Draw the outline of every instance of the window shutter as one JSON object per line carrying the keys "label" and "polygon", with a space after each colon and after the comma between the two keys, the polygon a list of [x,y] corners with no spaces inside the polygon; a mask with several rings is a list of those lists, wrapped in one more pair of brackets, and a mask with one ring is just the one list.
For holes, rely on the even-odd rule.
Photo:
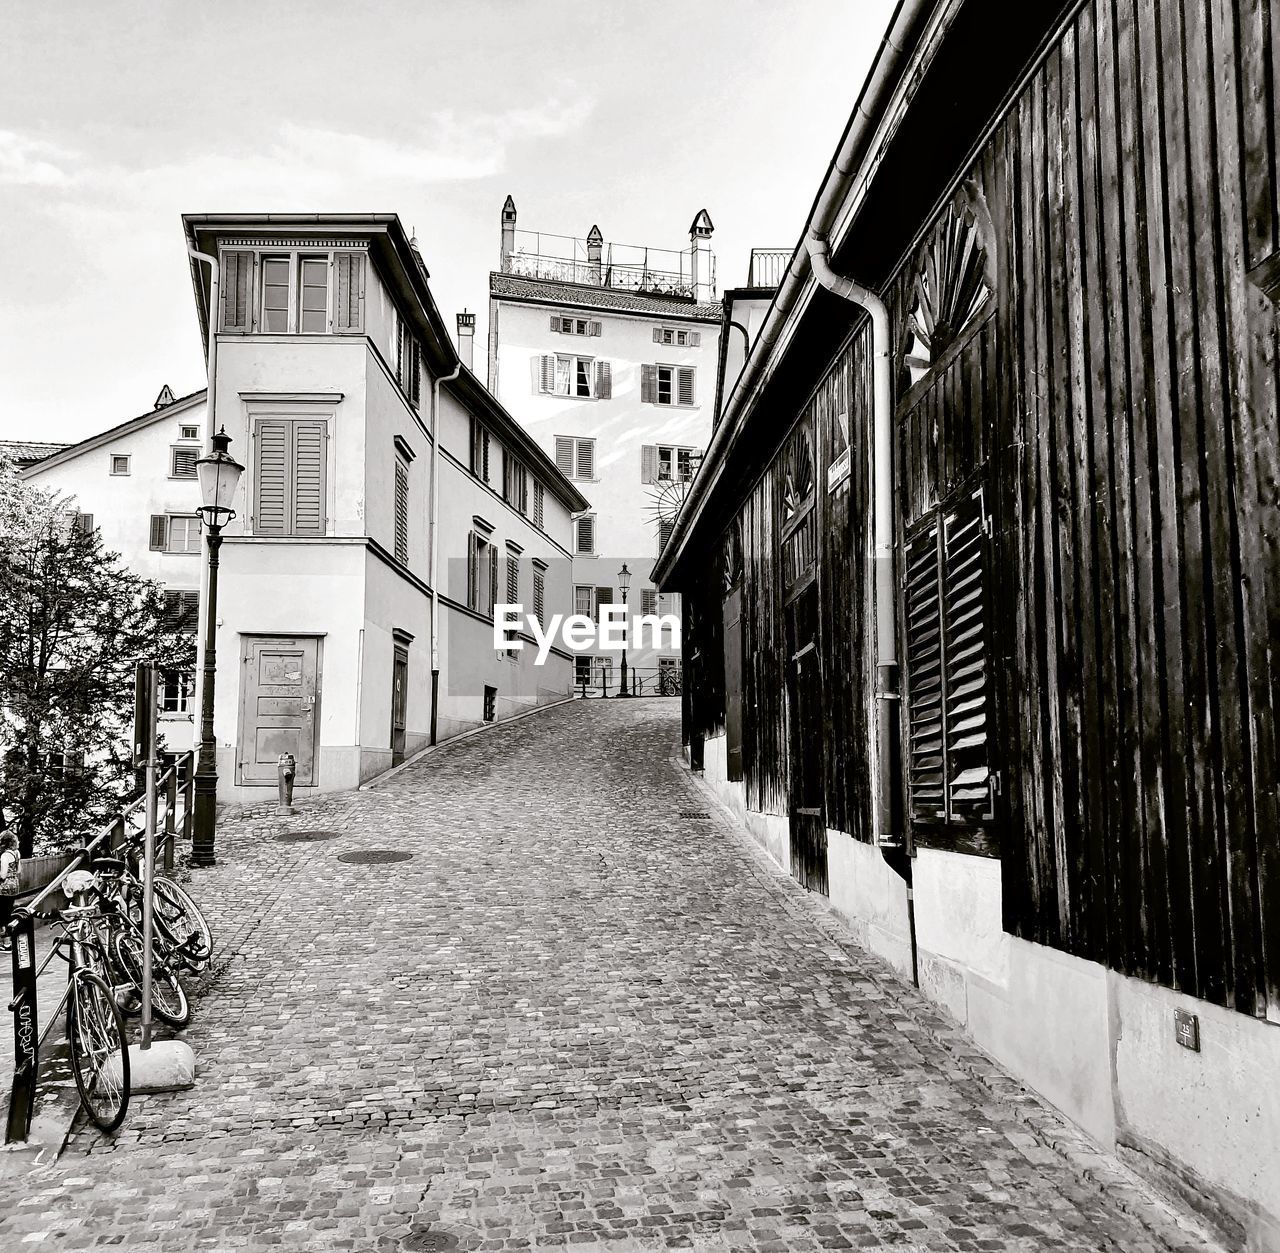
{"label": "window shutter", "polygon": [[556,359],[553,354],[543,354],[539,359],[539,374],[538,388],[541,393],[553,393],[555,389],[555,377]]}
{"label": "window shutter", "polygon": [[700,347],[700,332],[694,331],[689,332],[688,341],[690,347]]}
{"label": "window shutter", "polygon": [[468,533],[467,584],[467,606],[475,610],[478,606],[478,559],[479,553],[477,533],[473,530]]}
{"label": "window shutter", "polygon": [[180,626],[182,615],[182,592],[165,590],[163,594],[164,600],[164,624],[171,629],[176,629]]}
{"label": "window shutter", "polygon": [[647,616],[651,616],[657,613],[657,594],[655,588],[644,588],[641,592],[641,614]]}
{"label": "window shutter", "polygon": [[613,590],[612,586],[598,586],[595,590],[595,618],[598,622],[601,617],[601,607],[605,605],[610,605],[614,603]]}
{"label": "window shutter", "polygon": [[658,530],[658,551],[660,555],[667,545],[670,539],[674,526],[674,519],[667,518],[659,519]]}
{"label": "window shutter", "polygon": [[543,571],[535,569],[533,573],[533,613],[537,623],[542,624],[544,619],[545,597],[545,577]]}
{"label": "window shutter", "polygon": [[491,614],[498,601],[498,553],[496,545],[491,545],[489,552],[489,570],[488,574],[489,586],[489,599],[485,610]]}
{"label": "window shutter", "polygon": [[184,628],[194,634],[198,631],[199,613],[199,591],[187,591],[181,593],[181,606],[182,624]]}
{"label": "window shutter", "polygon": [[394,542],[396,559],[403,564],[408,563],[408,534],[409,492],[408,467],[398,459],[395,466],[395,503]]}
{"label": "window shutter", "polygon": [[535,481],[533,496],[534,511],[533,518],[535,526],[539,529],[544,529],[544,488],[542,483]]}
{"label": "window shutter", "polygon": [[943,611],[944,625],[946,781],[948,820],[956,822],[977,822],[993,817],[988,738],[988,708],[986,663],[987,641],[984,599],[984,513],[981,493],[974,493],[943,515]]}
{"label": "window shutter", "polygon": [[653,342],[660,344],[663,342],[662,335],[662,328],[656,326],[653,330]]}
{"label": "window shutter", "polygon": [[92,535],[94,531],[94,514],[83,512],[77,515],[77,523],[80,533],[86,535]]}
{"label": "window shutter", "polygon": [[655,482],[657,475],[657,447],[646,445],[641,447],[641,483],[646,484]]}
{"label": "window shutter", "polygon": [[481,428],[481,476],[486,483],[490,482],[490,437],[487,429]]}
{"label": "window shutter", "polygon": [[172,452],[172,476],[182,478],[197,478],[196,463],[199,450],[194,448],[175,448]]}
{"label": "window shutter", "polygon": [[578,439],[577,444],[577,478],[582,479],[594,479],[594,439]]}
{"label": "window shutter", "polygon": [[594,527],[595,519],[593,515],[583,515],[577,519],[576,525],[577,541],[577,552],[583,554],[593,554],[595,549],[594,536]]}
{"label": "window shutter", "polygon": [[292,534],[323,534],[325,530],[326,512],[325,490],[326,484],[326,424],[318,421],[299,421],[293,423],[294,450],[293,469]]}
{"label": "window shutter", "polygon": [[254,253],[246,251],[228,251],[223,254],[221,282],[222,326],[223,331],[246,332],[251,331],[252,315],[252,281]]}
{"label": "window shutter", "polygon": [[271,535],[285,535],[288,529],[288,484],[290,445],[289,423],[277,420],[261,420],[255,424],[255,465],[253,530],[258,534]]}
{"label": "window shutter", "polygon": [[602,399],[611,399],[611,363],[607,361],[597,361],[596,366],[596,397]]}
{"label": "window shutter", "polygon": [[939,574],[939,531],[935,517],[906,544],[906,635],[908,750],[907,770],[912,819],[937,823],[945,819],[943,696],[943,647],[940,613]]}
{"label": "window shutter", "polygon": [[150,537],[149,548],[153,551],[162,551],[167,547],[168,531],[168,515],[150,515]]}
{"label": "window shutter", "polygon": [[589,323],[589,333],[591,336],[598,337],[602,335],[602,321],[594,320]]}
{"label": "window shutter", "polygon": [[502,477],[502,498],[509,503],[513,503],[513,485],[512,481],[513,463],[505,447],[502,451],[503,472]]}
{"label": "window shutter", "polygon": [[552,332],[559,333],[560,329],[560,319],[555,315],[551,315],[550,320],[550,329]]}
{"label": "window shutter", "polygon": [[684,406],[692,406],[694,402],[694,369],[690,367],[680,367],[677,372],[678,385],[677,398],[677,404]]}
{"label": "window shutter", "polygon": [[519,595],[519,559],[515,556],[509,553],[506,558],[507,564],[507,582],[506,593],[507,603],[512,604],[518,603]]}
{"label": "window shutter", "polygon": [[641,366],[641,403],[657,403],[657,366],[646,364]]}
{"label": "window shutter", "polygon": [[556,437],[556,463],[559,470],[565,477],[572,478],[574,473],[574,440],[566,437]]}
{"label": "window shutter", "polygon": [[334,328],[337,333],[362,333],[364,327],[365,273],[365,257],[357,252],[337,252],[334,259]]}

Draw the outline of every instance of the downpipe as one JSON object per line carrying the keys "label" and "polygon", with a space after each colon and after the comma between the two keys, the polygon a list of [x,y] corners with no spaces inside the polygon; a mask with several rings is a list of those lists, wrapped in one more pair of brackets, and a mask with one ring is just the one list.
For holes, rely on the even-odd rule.
{"label": "downpipe", "polygon": [[456,380],[460,375],[462,364],[461,359],[450,375],[433,378],[431,412],[431,466],[429,572],[429,583],[431,599],[430,626],[431,676],[431,698],[429,743],[433,746],[437,744],[439,681],[440,672],[439,651],[438,536],[439,472],[439,419],[440,389],[442,384]]}
{"label": "downpipe", "polygon": [[872,329],[873,379],[873,560],[876,629],[875,750],[875,839],[886,862],[903,878],[906,886],[913,983],[919,984],[912,867],[913,848],[901,812],[900,669],[897,657],[892,406],[891,334],[889,312],[882,299],[868,288],[833,271],[829,263],[829,243],[825,237],[812,231],[805,237],[811,270],[818,283],[833,294],[868,311]]}

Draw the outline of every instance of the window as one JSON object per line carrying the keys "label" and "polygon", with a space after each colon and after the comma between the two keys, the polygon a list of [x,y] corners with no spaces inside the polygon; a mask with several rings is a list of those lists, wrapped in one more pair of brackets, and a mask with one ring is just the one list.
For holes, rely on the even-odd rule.
{"label": "window", "polygon": [[701,450],[693,447],[667,446],[646,446],[641,448],[641,482],[645,483],[681,481],[688,482],[693,478],[696,464],[701,457]]}
{"label": "window", "polygon": [[200,552],[201,520],[200,515],[174,515],[168,517],[168,529],[166,551],[182,553]]}
{"label": "window", "polygon": [[468,607],[486,616],[492,616],[498,593],[498,550],[488,536],[474,530],[469,533],[468,576]]}
{"label": "window", "polygon": [[908,782],[913,821],[929,824],[974,825],[994,818],[994,777],[990,767],[985,590],[986,520],[980,490],[934,511],[908,537],[906,547],[906,634],[908,749]]}
{"label": "window", "polygon": [[110,474],[113,476],[126,476],[130,474],[131,470],[131,455],[113,454],[110,459]]}
{"label": "window", "polygon": [[483,716],[484,722],[494,722],[496,715],[496,708],[497,688],[485,685],[484,692]]}
{"label": "window", "polygon": [[695,371],[693,367],[681,367],[665,365],[641,365],[641,402],[661,405],[689,407],[695,405]]}
{"label": "window", "polygon": [[593,586],[587,585],[575,585],[574,591],[575,597],[575,614],[590,618],[594,616],[594,602],[595,590]]}
{"label": "window", "polygon": [[555,440],[557,468],[568,478],[582,480],[595,480],[595,439],[557,436]]}
{"label": "window", "polygon": [[575,685],[580,686],[590,685],[592,678],[592,657],[585,655],[576,655],[574,659],[575,667]]}
{"label": "window", "polygon": [[402,564],[408,565],[409,509],[409,467],[401,457],[397,456],[395,466],[394,539],[395,559]]}
{"label": "window", "polygon": [[653,333],[653,342],[658,344],[679,346],[700,347],[700,332],[664,327],[655,327]]}
{"label": "window", "polygon": [[51,753],[49,759],[49,774],[52,779],[61,781],[84,774],[84,753],[80,751],[62,751]]}
{"label": "window", "polygon": [[171,629],[193,634],[198,630],[198,612],[199,596],[198,591],[179,591],[165,589],[164,594],[164,624]]}
{"label": "window", "polygon": [[533,618],[541,625],[545,625],[545,570],[535,564],[533,571]]}
{"label": "window", "polygon": [[472,417],[470,436],[470,471],[478,478],[487,483],[489,479],[490,441],[489,434],[477,418]]}
{"label": "window", "polygon": [[192,673],[188,671],[164,670],[160,677],[160,712],[167,714],[190,714],[194,686]]}
{"label": "window", "polygon": [[595,555],[596,538],[595,533],[595,514],[585,514],[578,517],[575,521],[575,553],[582,555]]}
{"label": "window", "polygon": [[173,446],[171,450],[171,465],[170,476],[176,478],[193,479],[197,478],[196,463],[199,453],[199,449],[183,446]]}
{"label": "window", "polygon": [[542,393],[583,398],[611,398],[611,363],[586,357],[545,354],[535,359],[536,372],[535,381],[537,389]]}
{"label": "window", "polygon": [[397,315],[396,372],[397,380],[412,405],[416,408],[420,401],[421,353],[420,346],[408,324]]}
{"label": "window", "polygon": [[641,590],[641,596],[640,600],[641,606],[640,613],[645,616],[654,616],[657,612],[657,588],[647,587]]}
{"label": "window", "polygon": [[528,516],[528,475],[525,467],[504,448],[503,453],[503,498],[521,513]]}
{"label": "window", "polygon": [[551,315],[550,324],[551,331],[564,334],[572,334],[588,336],[601,336],[602,324],[598,321],[577,317],[565,317],[557,315]]}
{"label": "window", "polygon": [[222,255],[221,314],[223,331],[314,334],[363,332],[365,287],[365,260],[362,252],[285,252],[260,255],[250,250],[227,250]]}
{"label": "window", "polygon": [[269,418],[256,421],[253,432],[254,486],[253,513],[250,520],[253,532],[260,535],[324,535],[327,518],[327,423],[321,419]]}
{"label": "window", "polygon": [[533,523],[540,530],[544,528],[545,498],[545,490],[543,484],[535,481],[533,495]]}
{"label": "window", "polygon": [[198,439],[200,435],[199,427],[194,425],[181,425],[179,436],[182,439]]}

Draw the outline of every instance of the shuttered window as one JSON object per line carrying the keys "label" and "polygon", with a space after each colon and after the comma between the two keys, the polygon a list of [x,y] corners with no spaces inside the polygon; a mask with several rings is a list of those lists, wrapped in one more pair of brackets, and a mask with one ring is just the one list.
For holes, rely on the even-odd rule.
{"label": "shuttered window", "polygon": [[229,332],[249,332],[252,328],[252,306],[254,254],[248,251],[226,251],[222,256],[221,291],[222,317],[222,330]]}
{"label": "shuttered window", "polygon": [[198,591],[184,591],[164,590],[164,616],[166,626],[172,629],[194,634],[198,627],[198,613],[199,595]]}
{"label": "shuttered window", "polygon": [[490,437],[488,432],[476,417],[472,417],[470,429],[471,442],[470,449],[470,466],[472,473],[483,481],[488,482],[489,476]]}
{"label": "shuttered window", "polygon": [[580,438],[557,436],[555,442],[557,467],[564,476],[571,479],[592,480],[595,476],[595,438]]}
{"label": "shuttered window", "polygon": [[596,539],[595,534],[595,514],[586,514],[579,517],[575,523],[575,553],[594,556]]}
{"label": "shuttered window", "polygon": [[694,347],[700,347],[700,332],[682,330],[666,327],[655,327],[653,331],[653,342],[657,344]]}
{"label": "shuttered window", "polygon": [[416,407],[420,401],[420,346],[413,334],[410,326],[401,318],[397,318],[398,327],[397,350],[397,379],[410,402]]}
{"label": "shuttered window", "polygon": [[149,547],[151,551],[163,551],[167,548],[169,522],[168,515],[162,514],[160,515],[150,515],[149,538]]}
{"label": "shuttered window", "polygon": [[171,477],[193,479],[197,478],[196,463],[199,456],[199,449],[191,447],[177,446],[171,448]]}
{"label": "shuttered window", "polygon": [[597,386],[600,375],[597,367],[604,365],[607,373],[607,363],[598,363],[587,357],[563,356],[544,354],[535,359],[534,368],[535,385],[538,391],[550,394],[590,398],[597,394]]}
{"label": "shuttered window", "polygon": [[254,510],[252,525],[254,533],[262,535],[321,535],[326,532],[327,428],[323,419],[259,419],[254,426]]}
{"label": "shuttered window", "polygon": [[641,402],[668,406],[672,405],[690,407],[695,404],[695,367],[680,367],[664,365],[641,365]]}
{"label": "shuttered window", "polygon": [[408,564],[409,512],[409,469],[402,459],[397,458],[395,466],[395,501],[394,542],[396,559],[403,564]]}
{"label": "shuttered window", "polygon": [[981,491],[939,508],[909,538],[906,549],[906,622],[908,783],[913,820],[923,823],[969,825],[993,818],[993,777],[990,754],[990,695],[988,677],[988,628],[985,619],[986,522]]}
{"label": "shuttered window", "polygon": [[503,498],[522,514],[528,515],[528,475],[525,466],[504,449],[503,454]]}
{"label": "shuttered window", "polygon": [[354,252],[339,252],[334,254],[334,330],[339,333],[362,333],[364,328],[365,277],[365,259],[362,254]]}
{"label": "shuttered window", "polygon": [[498,554],[496,546],[485,536],[474,530],[469,532],[468,563],[468,604],[470,608],[487,616],[492,615],[498,592]]}
{"label": "shuttered window", "polygon": [[641,483],[671,482],[677,478],[686,482],[691,480],[702,451],[696,447],[680,446],[646,446],[641,447]]}
{"label": "shuttered window", "polygon": [[649,587],[641,589],[640,608],[641,615],[650,616],[657,614],[657,593],[656,588]]}

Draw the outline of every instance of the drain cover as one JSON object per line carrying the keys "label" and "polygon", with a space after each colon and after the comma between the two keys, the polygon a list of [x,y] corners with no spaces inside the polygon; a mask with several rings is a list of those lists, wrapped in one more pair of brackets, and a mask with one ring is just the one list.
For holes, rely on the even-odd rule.
{"label": "drain cover", "polygon": [[370,849],[353,851],[337,855],[339,860],[346,863],[363,865],[384,864],[406,861],[412,858],[413,854],[401,850]]}
{"label": "drain cover", "polygon": [[428,1227],[414,1228],[401,1242],[400,1247],[408,1253],[439,1253],[457,1248],[457,1238],[449,1233]]}
{"label": "drain cover", "polygon": [[287,831],[274,837],[277,842],[309,842],[333,839],[338,837],[339,831],[315,830],[313,831]]}
{"label": "drain cover", "polygon": [[681,810],[678,816],[685,819],[694,820],[703,820],[707,821],[711,820],[711,813],[703,811]]}

